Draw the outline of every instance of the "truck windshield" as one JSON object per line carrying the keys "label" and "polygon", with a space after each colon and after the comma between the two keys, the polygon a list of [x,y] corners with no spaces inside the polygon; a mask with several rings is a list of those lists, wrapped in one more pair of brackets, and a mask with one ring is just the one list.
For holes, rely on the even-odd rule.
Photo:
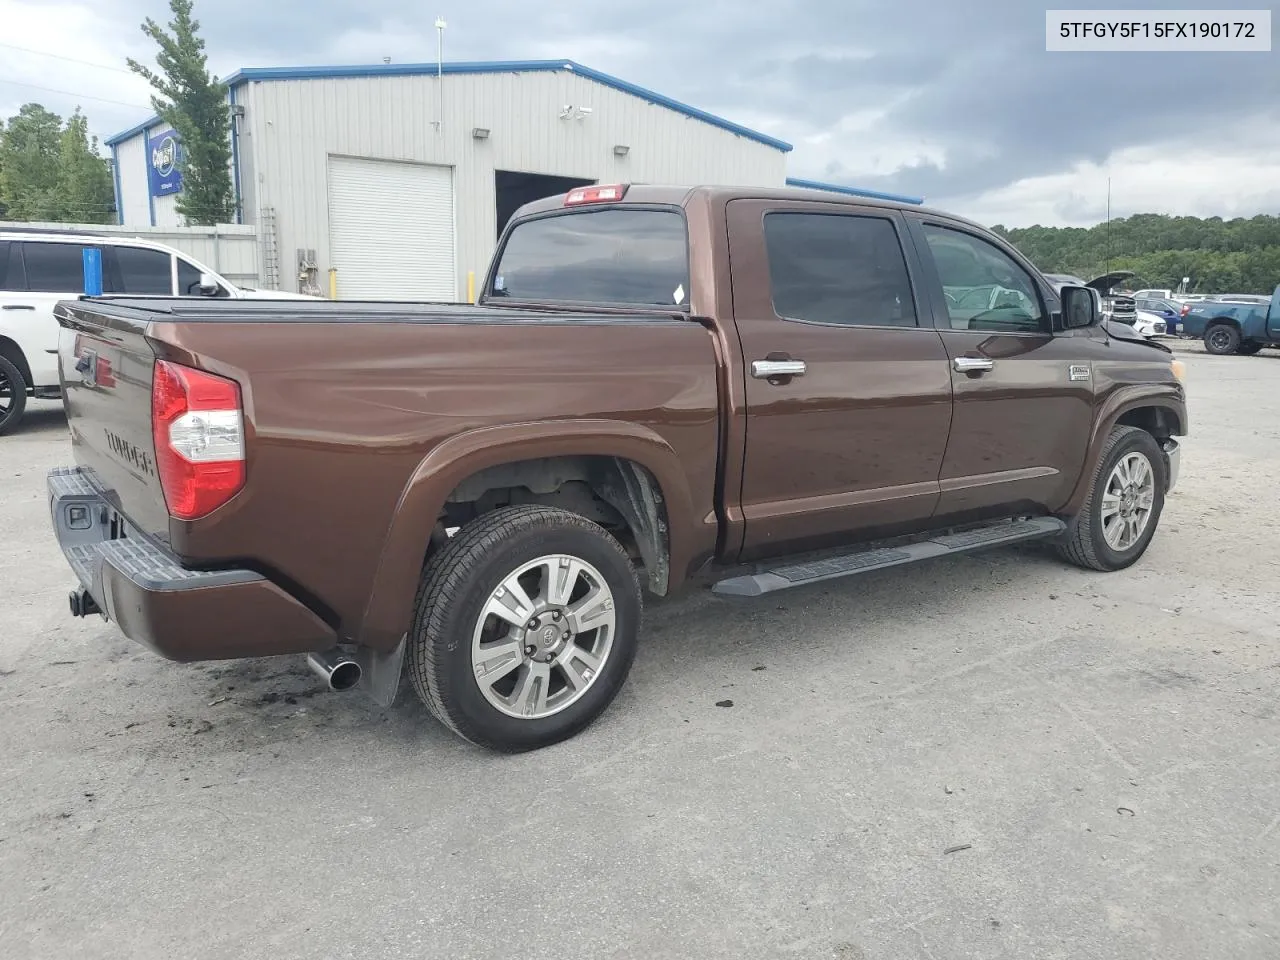
{"label": "truck windshield", "polygon": [[677,210],[611,208],[549,216],[520,223],[511,231],[501,254],[488,295],[522,301],[547,301],[675,307],[683,308],[689,299],[687,228],[682,214]]}

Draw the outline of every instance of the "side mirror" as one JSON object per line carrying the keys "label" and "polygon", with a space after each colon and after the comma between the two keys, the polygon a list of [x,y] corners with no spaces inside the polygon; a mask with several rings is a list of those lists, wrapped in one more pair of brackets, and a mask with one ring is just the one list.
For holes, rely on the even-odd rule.
{"label": "side mirror", "polygon": [[1071,285],[1064,285],[1059,292],[1062,309],[1063,322],[1066,329],[1078,329],[1096,326],[1102,320],[1094,290],[1087,287]]}
{"label": "side mirror", "polygon": [[211,273],[201,273],[199,280],[199,292],[201,296],[212,297],[216,297],[220,291],[219,284]]}

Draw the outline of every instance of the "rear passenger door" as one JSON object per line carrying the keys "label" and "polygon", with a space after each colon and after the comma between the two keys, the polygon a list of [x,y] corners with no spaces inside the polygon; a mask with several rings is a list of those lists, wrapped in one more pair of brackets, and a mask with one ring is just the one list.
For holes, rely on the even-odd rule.
{"label": "rear passenger door", "polygon": [[946,347],[955,400],[951,431],[940,476],[939,520],[967,515],[980,516],[1008,515],[1019,509],[1055,511],[1067,501],[1085,460],[1092,426],[1093,395],[1091,330],[1054,330],[1055,297],[1017,256],[981,231],[960,223],[907,213],[928,284],[934,317]]}
{"label": "rear passenger door", "polygon": [[926,312],[922,324],[914,261],[901,216],[896,211],[848,204],[742,199],[727,204],[734,318],[745,361],[746,439],[740,502],[745,526],[744,559],[820,546],[886,531],[927,525],[939,497],[938,479],[951,419],[951,384],[946,351]]}

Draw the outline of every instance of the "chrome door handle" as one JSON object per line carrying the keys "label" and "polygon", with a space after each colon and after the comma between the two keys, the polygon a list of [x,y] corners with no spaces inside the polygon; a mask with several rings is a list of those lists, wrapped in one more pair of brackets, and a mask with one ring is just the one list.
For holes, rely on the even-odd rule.
{"label": "chrome door handle", "polygon": [[954,368],[957,372],[970,373],[975,373],[989,371],[994,368],[994,361],[986,358],[962,357],[956,357],[953,361]]}
{"label": "chrome door handle", "polygon": [[754,360],[751,366],[752,377],[759,379],[768,379],[787,376],[800,376],[806,373],[807,369],[806,363],[802,360]]}

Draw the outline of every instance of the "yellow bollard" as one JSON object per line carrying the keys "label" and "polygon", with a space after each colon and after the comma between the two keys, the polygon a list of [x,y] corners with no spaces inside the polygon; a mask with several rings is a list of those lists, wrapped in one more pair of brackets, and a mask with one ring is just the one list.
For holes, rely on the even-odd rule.
{"label": "yellow bollard", "polygon": [[337,269],[331,267],[328,272],[329,284],[329,299],[333,300],[337,300]]}
{"label": "yellow bollard", "polygon": [[475,275],[474,271],[468,271],[467,278],[467,302],[473,304],[476,302],[475,289]]}

